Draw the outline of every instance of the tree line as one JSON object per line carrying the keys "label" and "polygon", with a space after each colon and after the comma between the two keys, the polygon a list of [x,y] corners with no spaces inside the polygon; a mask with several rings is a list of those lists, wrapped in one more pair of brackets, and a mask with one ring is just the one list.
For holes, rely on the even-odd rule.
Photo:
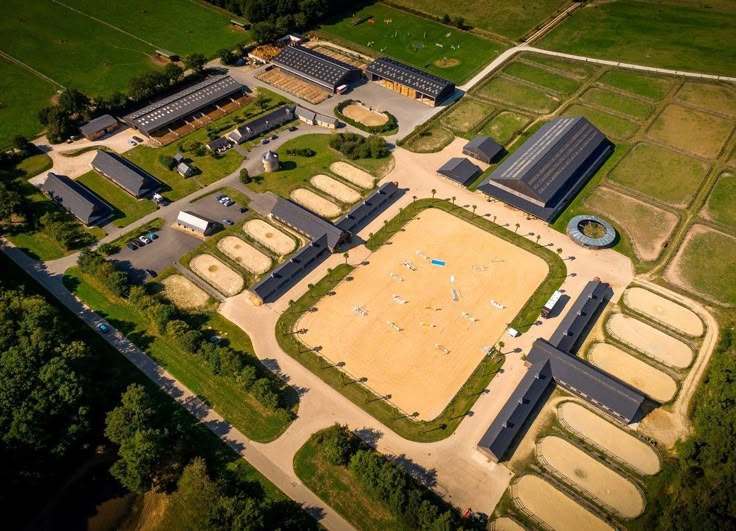
{"label": "tree line", "polygon": [[339,133],[331,136],[329,143],[330,147],[339,151],[350,160],[370,158],[378,159],[387,157],[390,153],[386,140],[382,137],[377,135],[372,135],[367,137],[354,133]]}

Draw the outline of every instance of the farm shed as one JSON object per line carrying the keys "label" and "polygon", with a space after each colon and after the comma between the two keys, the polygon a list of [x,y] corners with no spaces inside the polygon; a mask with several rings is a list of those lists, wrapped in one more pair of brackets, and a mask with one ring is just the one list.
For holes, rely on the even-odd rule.
{"label": "farm shed", "polygon": [[455,86],[452,82],[387,57],[380,57],[368,66],[366,70],[370,80],[378,83],[394,91],[432,106],[436,106],[453,94]]}
{"label": "farm shed", "polygon": [[272,64],[290,73],[329,90],[334,93],[338,87],[344,84],[348,85],[359,80],[361,76],[360,70],[348,64],[323,54],[302,46],[286,46],[272,61]]}
{"label": "farm shed", "polygon": [[437,170],[438,174],[444,177],[462,185],[467,186],[475,180],[482,173],[481,169],[466,158],[462,157],[453,157]]}
{"label": "farm shed", "polygon": [[476,136],[463,147],[463,154],[484,162],[490,164],[504,151],[503,147],[487,136]]}
{"label": "farm shed", "polygon": [[80,133],[88,140],[93,141],[107,134],[116,130],[120,124],[114,117],[108,114],[104,114],[91,120],[80,127]]}
{"label": "farm shed", "polygon": [[217,228],[218,224],[215,222],[209,219],[189,211],[180,211],[176,219],[176,224],[180,227],[187,229],[205,236],[209,235]]}

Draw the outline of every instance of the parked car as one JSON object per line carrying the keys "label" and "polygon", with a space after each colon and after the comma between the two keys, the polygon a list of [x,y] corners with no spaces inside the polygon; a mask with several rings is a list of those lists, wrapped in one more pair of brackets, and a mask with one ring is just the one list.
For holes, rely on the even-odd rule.
{"label": "parked car", "polygon": [[248,211],[247,207],[240,207],[240,213],[244,213]]}
{"label": "parked car", "polygon": [[236,203],[233,200],[229,199],[223,203],[225,205],[223,206],[229,207]]}
{"label": "parked car", "polygon": [[137,136],[132,136],[132,139],[137,142],[139,143],[143,143],[144,141],[143,139]]}
{"label": "parked car", "polygon": [[137,142],[135,140],[131,139],[128,140],[129,145],[133,146],[137,146]]}
{"label": "parked car", "polygon": [[158,239],[158,236],[153,232],[149,232],[147,235],[147,236],[149,239],[154,240]]}
{"label": "parked car", "polygon": [[298,128],[297,126],[292,126],[288,128],[288,131],[293,132],[299,129]]}
{"label": "parked car", "polygon": [[227,218],[225,218],[221,221],[225,224],[230,226],[234,225],[234,223],[231,219]]}
{"label": "parked car", "polygon": [[97,326],[98,330],[102,333],[105,334],[109,332],[111,328],[104,323],[99,323]]}
{"label": "parked car", "polygon": [[263,145],[267,144],[269,143],[269,139],[265,138],[263,138],[260,143]]}
{"label": "parked car", "polygon": [[218,200],[220,203],[224,204],[229,201],[230,201],[230,198],[226,195],[222,195]]}
{"label": "parked car", "polygon": [[278,137],[278,136],[274,134],[274,135],[271,136],[270,139],[272,141],[277,139]]}
{"label": "parked car", "polygon": [[156,271],[149,269],[144,269],[144,272],[147,277],[151,278],[155,278],[157,275]]}
{"label": "parked car", "polygon": [[220,194],[215,197],[216,201],[220,202],[222,199],[226,197],[226,195],[224,194]]}
{"label": "parked car", "polygon": [[132,242],[128,242],[126,245],[129,249],[134,251],[138,249],[138,245]]}
{"label": "parked car", "polygon": [[152,240],[147,237],[148,236],[142,235],[140,236],[139,236],[138,240],[145,244],[153,243],[152,242]]}

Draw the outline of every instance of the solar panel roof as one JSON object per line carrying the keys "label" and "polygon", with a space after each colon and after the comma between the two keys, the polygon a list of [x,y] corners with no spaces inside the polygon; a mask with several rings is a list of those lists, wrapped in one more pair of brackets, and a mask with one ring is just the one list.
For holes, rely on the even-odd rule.
{"label": "solar panel roof", "polygon": [[448,92],[454,90],[454,84],[438,76],[423,71],[390,58],[386,57],[380,57],[367,67],[367,72],[380,76],[382,78],[390,80],[412,88],[425,95],[436,98]]}
{"label": "solar panel roof", "polygon": [[358,73],[357,69],[353,66],[302,46],[287,46],[272,60],[273,64],[333,87],[337,86],[348,75]]}

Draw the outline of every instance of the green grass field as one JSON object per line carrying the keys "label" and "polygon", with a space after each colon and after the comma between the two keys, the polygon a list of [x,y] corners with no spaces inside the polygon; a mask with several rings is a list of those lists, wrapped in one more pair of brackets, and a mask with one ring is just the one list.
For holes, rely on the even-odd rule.
{"label": "green grass field", "polygon": [[156,204],[152,201],[148,199],[137,200],[106,178],[94,171],[91,171],[75,179],[80,183],[86,186],[103,199],[115,209],[115,215],[113,219],[113,225],[117,227],[124,227],[146,215],[156,210]]}
{"label": "green grass field", "polygon": [[677,99],[694,105],[732,116],[736,116],[736,90],[734,90],[733,85],[725,85],[686,81],[678,91],[676,95]]}
{"label": "green grass field", "polygon": [[576,104],[566,108],[562,114],[569,116],[583,116],[587,118],[606,135],[621,139],[627,139],[633,135],[639,127],[637,123],[602,111],[581,105]]}
{"label": "green grass field", "polygon": [[441,126],[436,121],[435,123],[422,132],[412,135],[403,147],[411,151],[418,153],[430,153],[439,151],[448,145],[453,141],[454,137],[453,133]]}
{"label": "green grass field", "polygon": [[643,101],[619,94],[614,92],[594,87],[586,91],[580,98],[581,101],[600,106],[615,111],[619,112],[640,120],[644,120],[648,118],[654,110],[653,106]]}
{"label": "green grass field", "polygon": [[520,39],[529,31],[549,17],[558,9],[565,4],[567,0],[518,0],[511,2],[504,0],[458,0],[450,4],[442,0],[391,0],[396,4],[435,16],[441,17],[445,14],[464,17],[466,23],[478,28],[515,40]]}
{"label": "green grass field", "polygon": [[510,76],[524,80],[534,84],[561,94],[569,94],[575,91],[579,86],[579,82],[574,79],[554,73],[544,69],[535,67],[526,63],[520,62],[515,62],[504,68],[504,73]]}
{"label": "green grass field", "polygon": [[693,289],[723,303],[732,305],[736,304],[736,270],[733,266],[736,262],[736,239],[717,232],[708,230],[702,233],[694,235],[686,245],[682,253],[679,265],[680,273],[684,280],[690,284]]}
{"label": "green grass field", "polygon": [[647,144],[639,144],[617,165],[609,175],[611,180],[649,196],[677,207],[684,207],[690,202],[701,185],[708,171],[707,165],[691,157],[658,146]]}
{"label": "green grass field", "polygon": [[707,206],[707,212],[714,220],[731,226],[736,230],[736,177],[731,173],[724,173],[719,178],[708,199]]}
{"label": "green grass field", "polygon": [[538,43],[539,47],[586,56],[665,68],[725,75],[733,75],[733,66],[736,62],[736,47],[728,44],[733,42],[733,33],[736,26],[736,14],[703,9],[666,5],[660,3],[621,0],[614,2],[596,3],[582,7]]}
{"label": "green grass field", "polygon": [[556,98],[540,90],[535,89],[521,83],[516,82],[511,79],[503,77],[495,77],[472,92],[477,96],[488,98],[524,109],[544,114],[554,111],[560,104],[559,98]]}
{"label": "green grass field", "polygon": [[587,63],[579,61],[574,61],[551,56],[532,53],[522,53],[519,57],[536,64],[543,65],[560,71],[580,79],[586,79],[590,77],[599,70],[599,67],[592,63]]}
{"label": "green grass field", "polygon": [[479,130],[479,134],[489,136],[495,140],[499,144],[504,145],[511,141],[522,129],[528,125],[531,120],[529,116],[520,113],[509,111],[504,111],[497,115]]}
{"label": "green grass field", "polygon": [[599,83],[644,97],[653,100],[660,100],[667,94],[674,84],[674,78],[659,77],[632,72],[627,70],[611,70],[604,73],[598,80]]}
{"label": "green grass field", "polygon": [[444,115],[441,120],[443,124],[457,132],[464,133],[469,133],[477,127],[491,115],[496,110],[490,105],[481,101],[464,98],[454,105],[450,112]]}
{"label": "green grass field", "polygon": [[50,104],[51,99],[55,92],[56,87],[27,70],[5,59],[0,56],[0,149],[6,148],[11,145],[13,137],[18,134],[31,137],[40,132],[42,127],[38,121],[38,112],[41,108]]}
{"label": "green grass field", "polygon": [[680,105],[669,105],[660,113],[647,131],[647,135],[654,139],[706,158],[712,159],[718,156],[729,137],[735,121]]}
{"label": "green grass field", "polygon": [[203,3],[184,0],[126,0],[122,2],[101,2],[97,0],[61,0],[67,5],[150,42],[157,46],[174,52],[183,56],[194,53],[202,53],[209,57],[214,55],[222,47],[232,47],[241,42],[249,42],[253,39],[251,33],[230,30],[229,21],[232,17],[208,7]]}
{"label": "green grass field", "polygon": [[[504,50],[504,44],[482,38],[382,4],[374,4],[355,12],[353,16],[322,25],[321,30],[327,37],[334,36],[342,40],[354,43],[361,49],[377,54],[390,56],[398,60],[433,73],[456,83],[463,83]],[[352,23],[366,17],[373,17],[374,24],[365,21],[353,27]],[[388,25],[384,20],[393,20]],[[368,48],[368,42],[374,43]],[[441,48],[435,44],[442,44]]]}

